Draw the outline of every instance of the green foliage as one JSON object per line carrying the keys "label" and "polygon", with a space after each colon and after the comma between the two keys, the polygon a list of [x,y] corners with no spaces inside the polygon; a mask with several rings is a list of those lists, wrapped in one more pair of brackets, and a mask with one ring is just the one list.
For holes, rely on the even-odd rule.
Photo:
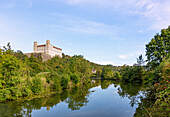
{"label": "green foliage", "polygon": [[7,47],[3,46],[4,50],[3,48],[3,54],[11,54],[9,55],[13,54],[13,49],[12,51],[11,46],[9,42],[7,45]]}
{"label": "green foliage", "polygon": [[18,97],[22,96],[22,94],[19,88],[10,88],[10,91],[13,97],[16,98],[14,97]]}
{"label": "green foliage", "polygon": [[20,62],[22,62],[13,56],[13,55],[6,54],[4,55],[0,58],[2,62],[0,64],[0,69],[2,74],[1,77],[3,77],[4,81],[9,80],[11,76],[16,76],[18,72],[16,71],[18,71],[20,67]]}
{"label": "green foliage", "polygon": [[142,82],[143,70],[141,66],[135,66],[129,67],[131,66],[127,66],[121,70],[121,77],[122,75],[121,80],[123,82],[128,82],[132,83],[136,82],[141,83]]}
{"label": "green foliage", "polygon": [[137,64],[138,66],[142,66],[144,63],[144,58],[143,60],[142,55],[140,55],[138,59],[137,57]]}
{"label": "green foliage", "polygon": [[45,66],[41,65],[41,62],[36,58],[32,55],[31,56],[28,60],[28,63],[27,63],[30,68],[30,74],[31,76],[35,76],[37,74],[41,72],[43,72],[43,67]]}
{"label": "green foliage", "polygon": [[71,81],[75,84],[77,84],[81,81],[78,80],[80,79],[78,74],[74,73],[70,76]]}
{"label": "green foliage", "polygon": [[[120,67],[118,67],[110,65],[105,65],[103,68],[101,73],[99,72],[101,75],[103,79],[107,79],[120,80],[121,77],[119,73]],[[97,72],[100,71],[100,68],[98,68]]]}
{"label": "green foliage", "polygon": [[22,92],[22,95],[25,96],[29,96],[33,95],[33,93],[31,89],[27,87],[25,87]]}
{"label": "green foliage", "polygon": [[150,72],[146,72],[143,77],[143,79],[142,77],[143,83],[148,84],[153,84],[157,79],[157,77],[155,77],[155,72],[153,71],[148,71]]}
{"label": "green foliage", "polygon": [[156,94],[156,100],[152,108],[148,108],[148,110],[151,114],[152,116],[159,117],[157,116],[165,117],[169,116],[170,107],[169,102],[170,104],[170,81],[169,83],[170,75],[170,58],[169,58],[160,65],[162,69],[161,77],[158,83],[155,83],[154,88],[155,86]]}
{"label": "green foliage", "polygon": [[113,84],[112,83],[111,79],[110,81],[106,80],[102,80],[101,83],[101,87],[102,89],[106,89],[110,86],[109,85]]}
{"label": "green foliage", "polygon": [[34,91],[34,94],[38,94],[41,93],[42,88],[41,79],[38,77],[36,77],[32,79],[32,86],[31,89],[33,93]]}
{"label": "green foliage", "polygon": [[50,87],[52,87],[52,89],[56,91],[60,91],[62,89],[61,84],[61,79],[59,75],[55,73],[51,73],[50,79],[51,80],[47,82],[50,82]]}
{"label": "green foliage", "polygon": [[100,67],[97,67],[96,74],[97,77],[101,77],[102,71]]}
{"label": "green foliage", "polygon": [[[57,56],[52,58],[52,59],[44,62],[42,61],[42,57],[37,55],[32,54],[29,58],[20,51],[14,52],[11,48],[10,44],[8,43],[7,47],[4,47],[4,50],[0,50],[0,101],[11,100],[15,100],[21,97],[33,96],[35,95],[47,93],[52,92],[59,92],[64,89],[71,88],[72,83],[69,81],[71,81],[75,84],[79,84],[76,86],[83,84],[89,83],[92,75],[92,68],[98,69],[97,70],[96,77],[101,77],[102,72],[101,68],[104,66],[93,63],[92,63],[85,59],[80,55],[75,55],[72,57],[63,54],[63,57],[61,58]],[[113,70],[117,70],[117,67],[109,66],[112,70],[107,72],[105,77],[109,78],[113,78],[114,74]]]}
{"label": "green foliage", "polygon": [[10,97],[11,92],[8,90],[4,90],[3,92],[4,98],[9,99]]}
{"label": "green foliage", "polygon": [[114,75],[114,79],[116,80],[120,80],[121,78],[121,76],[119,72],[115,72]]}
{"label": "green foliage", "polygon": [[149,69],[153,69],[158,66],[159,66],[159,65],[165,57],[167,57],[170,53],[170,26],[166,29],[161,30],[161,34],[157,34],[153,37],[155,38],[152,38],[151,42],[148,42],[150,43],[146,45],[146,49],[147,63],[148,61],[147,65]]}
{"label": "green foliage", "polygon": [[112,79],[113,78],[113,74],[112,69],[110,65],[106,65],[108,66],[104,66],[102,72],[102,77],[105,79]]}
{"label": "green foliage", "polygon": [[63,75],[61,79],[61,85],[62,89],[67,89],[69,85],[70,78],[69,75],[65,74],[67,75]]}

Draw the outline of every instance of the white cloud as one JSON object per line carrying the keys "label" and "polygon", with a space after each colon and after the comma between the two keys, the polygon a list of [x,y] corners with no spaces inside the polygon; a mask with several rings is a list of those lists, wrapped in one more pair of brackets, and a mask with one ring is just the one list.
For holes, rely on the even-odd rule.
{"label": "white cloud", "polygon": [[[56,14],[52,16],[55,17],[51,19],[54,20],[56,19],[56,22],[61,22],[57,24],[51,24],[51,27],[58,29],[60,29],[74,32],[78,33],[82,33],[92,35],[109,35],[116,36],[120,30],[120,28],[112,25],[109,25],[102,23],[89,20],[87,20],[77,17],[66,15],[60,14]],[[60,17],[60,19],[57,18]]]}
{"label": "white cloud", "polygon": [[96,7],[103,7],[111,9],[114,11],[115,11],[131,15],[135,15],[140,16],[139,20],[143,21],[143,24],[147,25],[148,23],[148,29],[151,30],[159,30],[163,28],[166,28],[169,24],[170,26],[170,9],[169,4],[170,6],[170,0],[127,0],[129,1],[125,0],[49,0],[52,1],[60,1],[70,5],[75,5],[79,6],[81,5],[89,7],[89,6]]}
{"label": "white cloud", "polygon": [[140,55],[144,53],[140,51],[138,51],[136,52],[125,54],[118,55],[119,58],[122,59],[127,59],[132,57],[135,58],[133,57],[138,57]]}
{"label": "white cloud", "polygon": [[128,57],[124,55],[118,55],[119,58],[123,59],[127,59]]}

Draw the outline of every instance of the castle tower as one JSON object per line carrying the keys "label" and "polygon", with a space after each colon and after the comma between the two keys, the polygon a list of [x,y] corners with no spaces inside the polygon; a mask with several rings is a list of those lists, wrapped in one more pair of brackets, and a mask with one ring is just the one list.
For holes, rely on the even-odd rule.
{"label": "castle tower", "polygon": [[49,54],[50,48],[50,40],[46,40],[46,54]]}
{"label": "castle tower", "polygon": [[[38,45],[38,44],[35,40],[33,47],[33,52],[36,56],[37,55],[39,54],[40,56],[39,52],[40,53],[42,54],[40,55],[47,55],[51,57],[57,56],[62,57],[62,49],[54,46],[51,44],[50,45],[50,40],[46,40],[46,44]],[[44,60],[47,60],[45,57]]]}
{"label": "castle tower", "polygon": [[36,53],[37,49],[37,44],[38,44],[35,40],[33,48],[33,53]]}

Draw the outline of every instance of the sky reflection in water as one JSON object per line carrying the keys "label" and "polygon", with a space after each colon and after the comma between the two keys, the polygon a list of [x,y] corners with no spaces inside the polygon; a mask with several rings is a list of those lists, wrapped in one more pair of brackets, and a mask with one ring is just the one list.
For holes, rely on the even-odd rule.
{"label": "sky reflection in water", "polygon": [[[4,103],[0,103],[0,116],[4,117],[21,116],[26,116],[31,117],[29,116],[38,117],[131,117],[135,114],[135,117],[140,117],[141,115],[146,113],[144,107],[146,108],[150,106],[152,102],[147,98],[146,99],[142,93],[148,94],[150,93],[146,93],[145,88],[146,86],[142,85],[132,84],[120,84],[110,80],[95,80],[95,83],[90,83],[76,87],[70,90],[55,94],[49,97],[41,98],[36,98],[32,100],[19,102],[17,101],[9,101]],[[145,98],[143,98],[139,97],[141,96]],[[142,102],[140,101],[142,98]],[[138,108],[138,104],[140,105]]]}
{"label": "sky reflection in water", "polygon": [[96,117],[115,117],[132,117],[135,111],[136,106],[135,106],[132,108],[129,103],[130,103],[130,101],[127,97],[123,98],[119,96],[117,88],[115,88],[113,84],[106,89],[102,89],[101,86],[98,86],[90,89],[89,91],[91,92],[87,99],[89,101],[86,106],[81,107],[81,109],[79,110],[74,110],[68,109],[68,104],[64,102],[62,102],[52,107],[48,112],[46,108],[44,108],[44,107],[39,110],[34,110],[32,113],[33,117],[37,117],[39,116],[44,117],[48,116],[52,117],[56,116],[63,117]]}

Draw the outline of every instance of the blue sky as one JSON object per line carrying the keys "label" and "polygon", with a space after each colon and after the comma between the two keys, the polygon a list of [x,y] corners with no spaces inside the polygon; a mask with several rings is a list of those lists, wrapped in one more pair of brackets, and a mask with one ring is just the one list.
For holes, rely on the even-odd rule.
{"label": "blue sky", "polygon": [[83,55],[87,59],[93,62],[101,64],[106,64],[121,65],[125,64],[132,65],[136,62],[136,58],[141,54],[145,55],[145,44],[147,44],[156,33],[160,32],[161,29],[166,28],[170,25],[170,0],[0,0],[0,46],[3,46],[10,42],[14,50],[20,50],[26,53],[33,51],[33,42],[36,41],[40,44],[44,44],[48,38],[52,44],[58,47],[62,48],[64,53],[72,56],[73,54]]}

